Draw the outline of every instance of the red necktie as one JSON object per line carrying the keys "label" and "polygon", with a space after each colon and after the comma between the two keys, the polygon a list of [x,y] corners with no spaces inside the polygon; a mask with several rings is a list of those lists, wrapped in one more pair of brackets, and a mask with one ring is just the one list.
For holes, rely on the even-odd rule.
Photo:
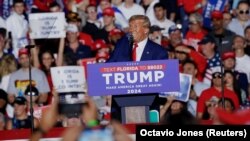
{"label": "red necktie", "polygon": [[133,44],[132,57],[133,61],[136,61],[136,49],[138,46],[138,44],[136,43]]}

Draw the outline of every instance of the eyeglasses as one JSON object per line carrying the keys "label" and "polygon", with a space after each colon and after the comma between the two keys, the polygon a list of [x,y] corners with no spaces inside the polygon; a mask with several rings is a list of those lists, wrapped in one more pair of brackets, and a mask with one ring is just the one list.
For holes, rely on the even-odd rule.
{"label": "eyeglasses", "polygon": [[31,96],[32,93],[32,97],[33,96],[36,96],[36,93],[34,92],[29,93],[31,92],[28,92],[27,95],[30,96]]}
{"label": "eyeglasses", "polygon": [[249,14],[249,10],[243,11],[244,10],[240,10],[239,13],[240,14]]}
{"label": "eyeglasses", "polygon": [[218,73],[217,73],[212,76],[214,79],[217,78],[222,78],[222,75]]}
{"label": "eyeglasses", "polygon": [[181,51],[175,51],[175,53],[186,54],[185,52]]}
{"label": "eyeglasses", "polygon": [[191,25],[195,25],[199,23],[198,22],[192,21],[191,21],[187,24]]}

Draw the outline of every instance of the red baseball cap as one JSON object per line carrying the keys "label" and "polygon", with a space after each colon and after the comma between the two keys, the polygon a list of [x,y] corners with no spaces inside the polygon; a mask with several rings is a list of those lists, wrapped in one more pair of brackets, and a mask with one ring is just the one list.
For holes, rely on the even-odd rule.
{"label": "red baseball cap", "polygon": [[123,36],[124,34],[124,32],[119,29],[115,28],[113,29],[109,32],[109,36],[119,35]]}
{"label": "red baseball cap", "polygon": [[211,15],[211,19],[223,19],[223,13],[220,11],[216,10],[212,12]]}
{"label": "red baseball cap", "polygon": [[24,54],[27,55],[28,55],[28,49],[24,48],[20,48],[18,53],[18,57],[19,57]]}
{"label": "red baseball cap", "polygon": [[110,7],[106,8],[103,10],[103,16],[106,16],[104,15],[109,16],[110,16],[114,17],[115,15],[115,14],[114,10]]}
{"label": "red baseball cap", "polygon": [[85,0],[75,0],[76,4],[78,4],[84,1]]}
{"label": "red baseball cap", "polygon": [[231,58],[235,59],[235,53],[233,51],[229,51],[224,53],[223,52],[222,59],[223,61],[227,59]]}
{"label": "red baseball cap", "polygon": [[94,46],[94,50],[97,50],[101,48],[107,48],[107,44],[106,44],[105,40],[101,39],[97,39],[96,41],[95,39]]}

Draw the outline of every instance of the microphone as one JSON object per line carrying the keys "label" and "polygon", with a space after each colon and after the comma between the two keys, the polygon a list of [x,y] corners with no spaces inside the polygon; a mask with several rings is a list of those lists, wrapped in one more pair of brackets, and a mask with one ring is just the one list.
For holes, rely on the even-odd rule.
{"label": "microphone", "polygon": [[126,36],[129,42],[129,46],[132,47],[134,42],[133,35],[131,33],[127,33]]}

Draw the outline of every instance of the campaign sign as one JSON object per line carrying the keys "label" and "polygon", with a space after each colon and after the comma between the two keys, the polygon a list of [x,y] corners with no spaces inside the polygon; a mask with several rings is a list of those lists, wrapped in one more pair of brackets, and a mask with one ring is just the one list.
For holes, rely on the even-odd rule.
{"label": "campaign sign", "polygon": [[176,92],[168,92],[160,93],[159,97],[160,96],[161,97],[165,97],[171,95],[175,96],[176,101],[177,100],[184,101],[184,102],[188,101],[190,93],[190,91],[192,83],[192,76],[187,74],[180,73],[180,91]]}
{"label": "campaign sign", "polygon": [[84,68],[81,66],[64,66],[62,67],[52,67],[51,69],[51,73],[53,85],[57,91],[58,93],[75,92],[86,92],[85,86],[86,88],[86,82],[84,72]]}
{"label": "campaign sign", "polygon": [[135,94],[146,93],[171,92],[180,90],[179,77],[179,67],[178,60],[155,60],[153,61],[127,62],[106,63],[94,64],[88,64],[87,71],[88,94],[91,96],[113,95],[126,94]]}
{"label": "campaign sign", "polygon": [[57,12],[55,13],[41,13],[29,14],[29,22],[31,30],[30,34],[30,38],[33,39],[52,38],[59,38],[64,37],[66,36],[65,29],[66,23],[65,18],[65,14],[62,12]]}
{"label": "campaign sign", "polygon": [[203,18],[204,18],[203,22],[203,26],[209,29],[211,28],[211,15],[212,11],[216,10],[219,11],[223,11],[226,3],[226,0],[208,0],[206,5],[203,11]]}
{"label": "campaign sign", "polygon": [[92,58],[85,58],[78,61],[80,61],[79,64],[84,67],[85,75],[86,77],[87,75],[87,64],[95,64],[96,62],[96,58],[94,57]]}

